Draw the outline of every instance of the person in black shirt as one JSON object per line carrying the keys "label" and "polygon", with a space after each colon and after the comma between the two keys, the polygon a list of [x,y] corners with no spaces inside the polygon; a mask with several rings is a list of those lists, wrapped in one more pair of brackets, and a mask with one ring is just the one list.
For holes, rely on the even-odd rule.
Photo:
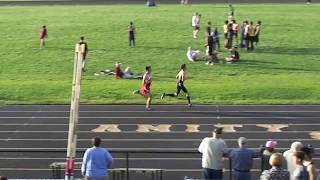
{"label": "person in black shirt", "polygon": [[206,34],[207,36],[211,35],[212,30],[211,27],[212,29],[211,24],[212,26],[211,22],[212,21],[208,21],[206,30]]}

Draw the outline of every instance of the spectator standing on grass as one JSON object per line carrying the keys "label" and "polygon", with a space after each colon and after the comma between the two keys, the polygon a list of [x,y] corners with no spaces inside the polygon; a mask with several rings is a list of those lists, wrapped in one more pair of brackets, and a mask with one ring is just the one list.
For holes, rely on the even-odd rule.
{"label": "spectator standing on grass", "polygon": [[255,26],[255,35],[254,40],[256,47],[258,45],[259,41],[259,37],[261,30],[261,21],[257,21],[257,24]]}
{"label": "spectator standing on grass", "polygon": [[255,30],[253,26],[253,22],[251,21],[249,25],[247,25],[247,33],[246,37],[247,37],[246,43],[247,51],[253,51],[254,49],[255,34]]}
{"label": "spectator standing on grass", "polygon": [[215,48],[216,50],[215,43],[213,37],[213,33],[210,34],[206,36],[206,40],[205,44],[206,43],[205,45],[207,49],[207,56],[209,57],[213,55],[213,52]]}
{"label": "spectator standing on grass", "polygon": [[300,151],[303,146],[304,145],[300,142],[293,142],[291,145],[291,146],[290,150],[285,151],[283,155],[286,161],[287,169],[290,173],[291,178],[293,174],[293,173],[296,168],[294,157],[294,153]]}
{"label": "spectator standing on grass", "polygon": [[232,174],[233,180],[251,180],[250,168],[251,170],[253,163],[253,158],[259,157],[257,156],[259,155],[255,152],[251,150],[246,147],[247,139],[243,137],[241,137],[238,139],[238,143],[239,147],[240,148],[232,150],[229,155],[230,160],[231,158],[233,169]]}
{"label": "spectator standing on grass", "polygon": [[294,153],[294,158],[295,162],[294,162],[296,166],[295,165],[295,170],[293,172],[291,176],[291,180],[309,180],[309,175],[307,169],[307,167],[303,165],[304,157],[304,153],[302,151],[298,151]]}
{"label": "spectator standing on grass", "polygon": [[229,23],[227,27],[227,42],[226,47],[227,49],[231,49],[231,48],[233,44],[233,29],[232,28],[233,24],[231,23]]}
{"label": "spectator standing on grass", "polygon": [[313,148],[311,147],[306,146],[301,149],[301,150],[304,154],[304,160],[303,164],[307,169],[308,174],[309,178],[309,180],[315,180],[317,179],[317,175],[316,168],[312,160],[313,150]]}
{"label": "spectator standing on grass", "polygon": [[181,5],[187,5],[188,4],[188,0],[182,0],[180,1]]}
{"label": "spectator standing on grass", "polygon": [[45,38],[49,37],[48,36],[47,29],[45,25],[43,25],[40,29],[39,35],[40,39],[40,49],[42,49],[45,45]]}
{"label": "spectator standing on grass", "polygon": [[[269,140],[271,141],[267,141],[265,145],[265,148],[262,153],[262,170],[269,170],[271,168],[272,164],[268,162],[271,162],[269,161],[271,156],[275,153],[275,149],[277,145],[277,141],[275,141]],[[282,163],[282,158],[281,161]]]}
{"label": "spectator standing on grass", "polygon": [[233,35],[236,40],[236,43],[238,43],[238,30],[239,26],[237,22],[235,21],[237,20],[232,20],[232,27]]}
{"label": "spectator standing on grass", "polygon": [[227,40],[228,34],[228,24],[229,22],[230,21],[226,20],[223,26],[224,38],[224,47],[227,47],[228,39]]}
{"label": "spectator standing on grass", "polygon": [[197,36],[200,30],[200,26],[201,20],[202,15],[200,14],[199,13],[195,20],[195,25],[194,38],[197,38]]}
{"label": "spectator standing on grass", "polygon": [[281,168],[283,162],[283,158],[282,154],[278,153],[273,153],[270,157],[269,163],[271,168],[263,171],[260,177],[260,180],[290,180],[290,174],[288,171]]}
{"label": "spectator standing on grass", "polygon": [[214,50],[218,51],[220,48],[220,37],[219,39],[220,35],[218,31],[218,27],[217,29],[216,27],[213,33],[213,38],[216,45],[216,49]]}
{"label": "spectator standing on grass", "polygon": [[234,8],[231,3],[230,5],[229,3],[229,16],[235,17],[234,16]]}
{"label": "spectator standing on grass", "polygon": [[[78,43],[79,47],[80,46],[84,45],[84,51],[82,55],[82,71],[84,72],[86,71],[85,67],[87,59],[88,51],[88,46],[86,41],[85,43],[85,39],[82,35],[82,37],[80,37],[80,41]],[[80,52],[75,52],[78,53]]]}
{"label": "spectator standing on grass", "polygon": [[196,38],[196,32],[198,27],[197,26],[197,22],[198,12],[195,12],[193,16],[192,15],[192,20],[193,34],[193,38]]}
{"label": "spectator standing on grass", "polygon": [[246,35],[246,29],[248,22],[249,21],[243,21],[243,22],[240,28],[241,30],[240,45],[239,43],[240,48],[244,48],[245,47]]}
{"label": "spectator standing on grass", "polygon": [[83,159],[81,171],[82,175],[85,176],[85,179],[90,180],[106,180],[108,177],[108,169],[112,166],[113,162],[113,159],[110,153],[105,149],[100,147],[101,143],[101,138],[99,137],[95,137],[92,139],[92,143],[93,147],[86,150]]}
{"label": "spectator standing on grass", "polygon": [[223,170],[222,170],[224,165],[223,156],[223,155],[228,153],[226,142],[222,139],[221,140],[221,136],[223,129],[221,128],[216,128],[213,133],[213,137],[207,137],[203,139],[198,149],[201,154],[202,152],[202,163],[203,173],[204,179],[213,180],[219,180],[223,179]]}
{"label": "spectator standing on grass", "polygon": [[128,30],[129,42],[129,46],[131,47],[135,47],[135,28],[132,21],[129,23]]}
{"label": "spectator standing on grass", "polygon": [[211,34],[212,30],[212,26],[211,21],[208,21],[207,24],[206,32],[206,36],[212,35]]}

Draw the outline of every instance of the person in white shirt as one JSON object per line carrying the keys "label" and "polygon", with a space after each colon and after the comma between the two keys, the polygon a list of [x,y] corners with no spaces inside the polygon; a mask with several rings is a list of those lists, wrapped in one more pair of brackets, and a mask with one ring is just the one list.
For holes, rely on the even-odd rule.
{"label": "person in white shirt", "polygon": [[213,133],[213,137],[207,137],[203,139],[198,149],[201,154],[202,152],[202,163],[203,173],[204,179],[216,180],[220,180],[223,179],[223,170],[222,170],[224,165],[223,156],[228,153],[227,145],[223,139],[221,139],[222,130],[224,130],[221,128],[216,128]]}
{"label": "person in white shirt", "polygon": [[200,51],[198,50],[194,50],[190,47],[188,47],[186,55],[189,61],[199,61],[200,59]]}
{"label": "person in white shirt", "polygon": [[200,29],[200,19],[201,15],[199,15],[196,11],[192,17],[192,21],[193,33],[193,38],[197,38],[197,35]]}
{"label": "person in white shirt", "polygon": [[285,151],[283,155],[286,161],[287,169],[290,173],[290,177],[294,176],[293,175],[294,170],[295,172],[296,166],[294,155],[296,152],[300,151],[303,146],[304,145],[300,142],[293,142],[291,145],[291,146],[290,150]]}

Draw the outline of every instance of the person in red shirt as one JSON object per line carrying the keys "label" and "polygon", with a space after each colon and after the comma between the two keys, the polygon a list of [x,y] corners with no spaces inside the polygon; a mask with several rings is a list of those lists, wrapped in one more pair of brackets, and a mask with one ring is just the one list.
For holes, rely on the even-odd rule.
{"label": "person in red shirt", "polygon": [[47,30],[45,25],[43,25],[40,29],[39,35],[40,39],[40,49],[45,46],[45,38],[47,38],[48,34],[47,35]]}
{"label": "person in red shirt", "polygon": [[115,72],[114,72],[116,80],[117,79],[121,79],[123,77],[123,73],[121,69],[121,63],[116,63],[115,66]]}
{"label": "person in red shirt", "polygon": [[151,108],[150,106],[152,98],[151,93],[152,76],[151,73],[151,66],[148,66],[144,69],[146,70],[143,76],[142,84],[140,90],[136,90],[132,93],[135,94],[140,94],[142,96],[146,99],[146,110],[149,111],[151,110]]}

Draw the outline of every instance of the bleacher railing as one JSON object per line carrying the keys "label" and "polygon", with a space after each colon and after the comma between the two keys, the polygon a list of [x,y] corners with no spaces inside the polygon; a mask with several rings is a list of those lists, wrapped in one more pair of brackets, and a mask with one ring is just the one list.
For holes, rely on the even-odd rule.
{"label": "bleacher railing", "polygon": [[[126,180],[130,180],[130,170],[129,172],[130,166],[130,155],[135,154],[201,154],[196,150],[145,150],[141,149],[131,150],[120,150],[108,149],[108,151],[112,154],[124,154],[125,156],[125,167],[123,168],[126,172],[125,171]],[[45,150],[37,149],[0,149],[0,153],[66,153],[66,150],[59,149],[55,150],[49,150],[43,149]],[[229,160],[229,168],[228,166],[229,174],[229,179],[232,180],[232,170],[233,172],[232,163],[230,159]],[[82,150],[77,150],[76,153],[84,154],[85,150],[86,149],[80,149]],[[320,154],[314,154],[313,157],[320,157]],[[262,160],[263,156],[262,156],[255,158],[257,159],[261,159],[261,162],[262,162]],[[260,169],[262,172],[262,164],[263,163],[261,163]],[[279,152],[282,153],[284,152]]]}

